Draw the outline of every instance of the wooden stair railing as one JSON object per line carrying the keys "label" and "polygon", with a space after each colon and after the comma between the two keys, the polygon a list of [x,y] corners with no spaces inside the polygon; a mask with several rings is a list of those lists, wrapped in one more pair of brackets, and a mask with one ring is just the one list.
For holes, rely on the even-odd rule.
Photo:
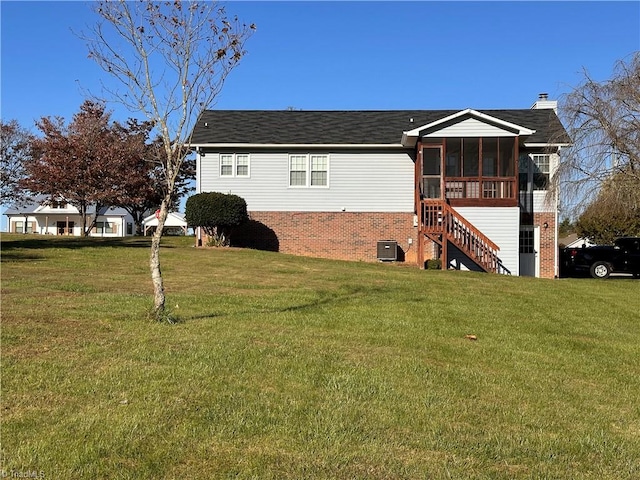
{"label": "wooden stair railing", "polygon": [[497,273],[509,273],[502,265],[498,255],[499,247],[480,231],[470,222],[443,201],[439,200],[422,200],[422,212],[421,233],[427,236],[442,246],[445,241],[451,242],[482,269],[488,272]]}

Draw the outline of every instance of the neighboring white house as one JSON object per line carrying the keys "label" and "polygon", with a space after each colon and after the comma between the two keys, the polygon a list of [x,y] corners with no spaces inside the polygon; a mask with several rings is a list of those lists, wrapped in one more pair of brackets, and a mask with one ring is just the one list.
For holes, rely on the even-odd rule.
{"label": "neighboring white house", "polygon": [[559,245],[568,248],[574,248],[591,247],[596,245],[592,242],[587,238],[583,237],[579,237],[574,233],[559,239]]}
{"label": "neighboring white house", "polygon": [[[35,201],[24,205],[7,209],[4,213],[8,218],[8,228],[11,233],[30,233],[50,235],[82,236],[82,218],[78,209],[65,202],[46,202],[45,197],[37,197]],[[133,217],[123,208],[105,207],[98,211],[97,222],[88,235],[96,237],[121,237],[134,235],[135,229]],[[95,206],[88,209],[88,221],[94,220],[95,212]]]}
{"label": "neighboring white house", "polygon": [[246,200],[251,222],[241,233],[257,246],[263,237],[283,253],[365,261],[383,259],[411,261],[423,268],[427,259],[439,258],[445,267],[554,278],[558,272],[557,243],[557,199],[548,196],[549,180],[557,168],[561,148],[571,143],[555,112],[556,103],[542,94],[531,109],[491,110],[315,111],[204,111],[193,130],[192,145],[197,152],[196,193],[215,191],[235,194]]}
{"label": "neighboring white house", "polygon": [[[179,212],[169,212],[166,220],[164,226],[165,229],[169,229],[171,228],[182,231],[184,235],[186,235],[188,226],[184,214]],[[144,230],[144,235],[146,236],[149,230],[157,228],[158,224],[158,219],[156,214],[147,217],[143,220]]]}

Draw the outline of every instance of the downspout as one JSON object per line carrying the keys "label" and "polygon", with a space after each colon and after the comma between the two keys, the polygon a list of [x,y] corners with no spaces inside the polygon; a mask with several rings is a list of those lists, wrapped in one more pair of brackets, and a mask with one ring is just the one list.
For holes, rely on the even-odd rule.
{"label": "downspout", "polygon": [[[201,165],[204,154],[201,148],[199,147],[197,148],[196,163],[196,194],[202,193],[201,190],[201,184],[200,180],[201,176]],[[201,228],[197,227],[194,232],[196,237],[195,246],[197,247],[202,245],[202,235]]]}
{"label": "downspout", "polygon": [[[558,211],[558,206],[559,192],[557,187],[554,193],[554,215],[555,219],[554,224],[554,278],[559,278],[559,262],[558,239],[559,232]],[[555,160],[554,171],[554,175],[556,174],[559,167],[560,159],[560,152],[563,147],[558,147]]]}

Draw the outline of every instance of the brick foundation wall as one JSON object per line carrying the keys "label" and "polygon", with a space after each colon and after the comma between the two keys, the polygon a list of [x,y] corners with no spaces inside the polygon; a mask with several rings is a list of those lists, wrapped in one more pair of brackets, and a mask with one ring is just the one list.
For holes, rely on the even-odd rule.
{"label": "brick foundation wall", "polygon": [[[417,265],[417,228],[412,226],[414,215],[410,213],[354,212],[257,212],[250,212],[250,222],[232,234],[232,245],[242,247],[254,248],[297,255],[333,259],[373,262],[377,261],[377,241],[382,240],[394,240],[398,242],[398,261],[403,261],[413,265]],[[555,215],[551,213],[535,213],[533,223],[540,226],[540,246],[539,257],[541,278],[554,278],[556,274],[555,267],[556,244],[555,231]],[[425,260],[435,257],[434,243],[425,238]],[[411,237],[412,245],[407,241]],[[548,228],[543,226],[546,221]]]}
{"label": "brick foundation wall", "polygon": [[[398,260],[416,264],[417,228],[413,227],[413,213],[350,212],[259,212],[250,212],[250,222],[234,235],[233,244],[297,255],[334,259],[377,262],[377,241],[382,240],[394,240],[398,242]],[[412,238],[412,245],[407,241]]]}
{"label": "brick foundation wall", "polygon": [[[555,215],[551,212],[545,212],[543,213],[534,213],[533,223],[540,226],[540,249],[539,253],[540,271],[540,277],[553,279],[556,275],[555,266],[555,258],[557,250],[557,242],[555,236],[556,227],[555,222]],[[547,228],[543,227],[546,222]]]}

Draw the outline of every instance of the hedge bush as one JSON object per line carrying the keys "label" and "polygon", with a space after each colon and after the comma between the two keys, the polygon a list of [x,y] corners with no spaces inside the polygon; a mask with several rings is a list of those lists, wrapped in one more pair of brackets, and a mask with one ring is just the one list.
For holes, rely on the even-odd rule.
{"label": "hedge bush", "polygon": [[195,194],[188,198],[185,206],[186,221],[190,227],[201,227],[209,237],[211,243],[217,245],[228,245],[230,240],[229,236],[232,228],[241,225],[248,220],[247,206],[245,200],[237,195],[214,192]]}

